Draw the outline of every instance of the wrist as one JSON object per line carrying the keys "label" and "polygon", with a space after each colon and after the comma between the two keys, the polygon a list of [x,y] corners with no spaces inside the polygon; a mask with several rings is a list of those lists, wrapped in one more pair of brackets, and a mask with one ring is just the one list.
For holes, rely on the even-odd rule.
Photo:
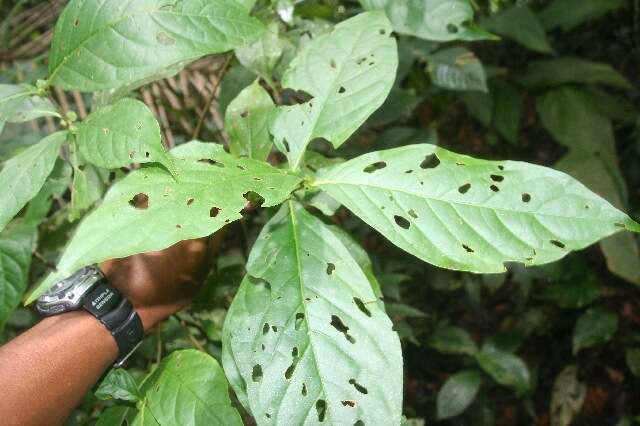
{"label": "wrist", "polygon": [[158,305],[154,306],[140,306],[134,307],[138,314],[142,322],[145,333],[156,326],[163,321],[170,317],[174,313],[176,312],[176,309],[168,306],[162,305]]}

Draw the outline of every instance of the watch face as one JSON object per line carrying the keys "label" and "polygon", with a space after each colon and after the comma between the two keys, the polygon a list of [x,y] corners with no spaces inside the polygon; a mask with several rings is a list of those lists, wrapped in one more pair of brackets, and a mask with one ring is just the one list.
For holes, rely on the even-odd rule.
{"label": "watch face", "polygon": [[88,266],[79,270],[70,276],[60,281],[53,286],[39,297],[36,307],[39,312],[43,315],[50,315],[65,312],[79,308],[83,297],[94,285],[104,279],[102,272],[95,266]]}

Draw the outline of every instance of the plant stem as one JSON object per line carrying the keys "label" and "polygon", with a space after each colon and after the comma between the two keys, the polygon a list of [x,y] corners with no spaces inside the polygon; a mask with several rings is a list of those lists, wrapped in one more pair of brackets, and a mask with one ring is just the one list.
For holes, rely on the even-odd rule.
{"label": "plant stem", "polygon": [[207,114],[210,109],[216,94],[218,88],[222,80],[228,69],[232,59],[232,54],[228,54],[222,67],[217,80],[214,83],[210,94],[206,104],[200,116],[192,136],[192,140],[196,140],[199,136],[202,127]]}

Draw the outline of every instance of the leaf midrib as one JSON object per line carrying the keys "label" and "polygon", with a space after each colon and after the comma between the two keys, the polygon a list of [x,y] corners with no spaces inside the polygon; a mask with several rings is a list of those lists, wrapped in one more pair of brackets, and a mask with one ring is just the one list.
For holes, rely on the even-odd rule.
{"label": "leaf midrib", "polygon": [[[599,222],[609,222],[609,220],[574,216],[565,216],[531,211],[519,210],[510,210],[505,208],[484,206],[485,205],[474,204],[453,200],[442,199],[393,187],[387,187],[360,182],[353,182],[333,180],[315,181],[313,185],[321,187],[323,185],[345,185],[362,187],[363,186],[388,191],[395,191],[419,198],[425,199],[428,202],[439,202],[447,204],[453,204],[463,206],[515,214],[526,214],[549,217],[558,219],[573,220],[579,220]],[[632,226],[625,222],[625,226]]]}
{"label": "leaf midrib", "polygon": [[[114,27],[120,23],[133,18],[147,14],[158,14],[175,15],[183,17],[200,18],[210,19],[213,18],[206,15],[171,11],[158,10],[157,8],[144,10],[128,15],[126,15],[99,27],[73,49],[65,53],[62,60],[60,62],[50,73],[48,80],[52,81],[62,66],[66,64],[69,59],[73,57],[73,54],[83,47],[97,35],[106,29]],[[231,22],[236,20],[226,17],[218,19],[223,19]]]}

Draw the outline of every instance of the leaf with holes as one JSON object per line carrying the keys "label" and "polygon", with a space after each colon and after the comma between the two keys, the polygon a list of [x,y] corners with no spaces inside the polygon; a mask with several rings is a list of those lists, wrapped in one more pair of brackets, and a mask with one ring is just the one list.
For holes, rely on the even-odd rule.
{"label": "leaf with holes", "polygon": [[229,148],[231,153],[236,156],[244,156],[260,160],[266,160],[272,148],[272,143],[268,128],[271,117],[275,110],[272,99],[256,80],[242,91],[228,106],[225,116],[225,129],[229,136]]}
{"label": "leaf with holes", "polygon": [[307,145],[315,138],[325,138],[337,148],[384,102],[394,82],[397,65],[397,51],[395,39],[391,35],[391,26],[384,14],[379,12],[370,12],[358,15],[335,26],[334,31],[311,40],[291,63],[282,80],[283,87],[303,91],[312,96],[310,100],[301,104],[279,107],[270,128],[276,145],[286,155],[293,170],[298,168]]}
{"label": "leaf with holes", "polygon": [[485,71],[482,65],[476,56],[469,50],[458,47],[445,48],[433,54],[428,55],[427,70],[434,85],[445,89],[461,91],[487,91]]}
{"label": "leaf with holes", "polygon": [[367,278],[347,249],[331,230],[297,203],[288,202],[265,227],[253,248],[247,266],[248,273],[236,296],[225,321],[223,343],[223,366],[238,396],[260,425],[285,424],[376,424],[383,418],[387,424],[399,424],[401,415],[402,389],[402,361],[400,343],[391,322],[377,302]]}
{"label": "leaf with holes", "polygon": [[403,34],[416,36],[427,40],[438,41],[467,40],[467,41],[496,38],[484,30],[470,23],[473,19],[474,13],[469,0],[359,0],[365,10],[384,10],[393,24],[394,31]]}
{"label": "leaf with holes", "polygon": [[143,425],[150,424],[164,426],[176,425],[193,426],[199,425],[224,426],[243,425],[242,421],[238,412],[232,405],[229,395],[227,382],[222,369],[216,360],[206,353],[195,350],[179,350],[167,356],[141,385],[142,398],[138,405],[139,412],[134,421],[133,425]]}
{"label": "leaf with holes", "polygon": [[56,24],[49,59],[49,82],[64,89],[75,89],[83,91],[93,91],[127,87],[131,88],[152,80],[169,69],[175,72],[183,65],[205,55],[223,52],[252,41],[259,37],[264,29],[262,23],[248,15],[248,11],[234,0],[186,0],[174,3],[161,0],[142,0],[125,2],[109,1],[104,2],[73,0],[66,7]]}
{"label": "leaf with holes", "polygon": [[59,151],[67,136],[67,132],[57,132],[45,138],[26,149],[19,154],[5,162],[0,174],[0,219],[0,232],[7,224],[24,206],[30,200],[37,195],[54,167]]}
{"label": "leaf with holes", "polygon": [[77,126],[76,141],[79,151],[85,160],[100,167],[109,168],[118,168],[127,166],[132,163],[160,162],[171,171],[172,164],[163,147],[161,141],[160,126],[152,113],[145,104],[137,100],[126,98],[120,100],[114,104],[100,108],[91,114]]}
{"label": "leaf with holes", "polygon": [[221,145],[208,143],[193,142],[176,147],[170,154],[177,172],[177,180],[163,168],[152,166],[134,171],[113,186],[106,195],[101,205],[82,221],[57,265],[57,272],[50,274],[28,298],[32,300],[58,280],[69,275],[82,266],[139,253],[163,249],[179,241],[203,237],[211,234],[230,222],[242,218],[240,212],[244,207],[250,194],[255,193],[264,198],[264,207],[282,203],[298,185],[301,178],[277,169],[263,162],[245,158],[237,159],[226,153]]}
{"label": "leaf with holes", "polygon": [[430,263],[445,268],[476,272],[504,272],[504,262],[521,262],[527,265],[544,264],[564,257],[569,251],[584,248],[600,239],[625,229],[640,233],[640,225],[566,174],[547,168],[517,161],[488,161],[457,154],[432,145],[419,144],[366,154],[344,163],[321,170],[314,185],[324,190],[399,247]]}
{"label": "leaf with holes", "polygon": [[15,221],[0,234],[0,332],[5,322],[13,311],[19,304],[28,283],[29,273],[33,251],[37,240],[37,223],[19,223]]}

